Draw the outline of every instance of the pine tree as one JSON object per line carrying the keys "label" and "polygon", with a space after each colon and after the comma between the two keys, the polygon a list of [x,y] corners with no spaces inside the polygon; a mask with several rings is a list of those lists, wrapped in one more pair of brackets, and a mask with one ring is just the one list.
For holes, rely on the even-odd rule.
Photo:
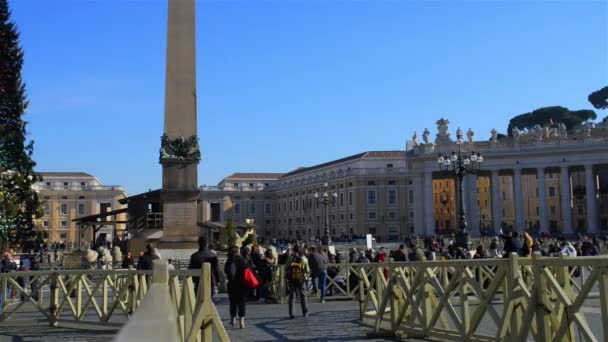
{"label": "pine tree", "polygon": [[37,194],[32,188],[32,184],[42,179],[33,170],[35,163],[32,159],[33,149],[33,141],[26,141],[26,124],[23,120],[23,116],[28,104],[26,97],[25,84],[21,78],[21,74],[23,63],[23,53],[19,45],[19,34],[15,25],[11,20],[7,0],[0,0],[0,172],[2,176],[0,180],[0,200],[2,204],[0,214],[2,218],[0,222],[0,247],[5,248],[7,244],[18,248],[28,242],[33,241],[37,234],[34,225],[34,217],[41,217],[40,206]]}

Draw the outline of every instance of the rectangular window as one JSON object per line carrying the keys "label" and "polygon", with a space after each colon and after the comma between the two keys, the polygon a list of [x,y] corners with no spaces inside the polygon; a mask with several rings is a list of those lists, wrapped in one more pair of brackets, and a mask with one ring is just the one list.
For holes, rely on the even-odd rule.
{"label": "rectangular window", "polygon": [[555,197],[555,187],[551,186],[550,188],[549,186],[549,196],[551,197]]}
{"label": "rectangular window", "polygon": [[61,203],[60,210],[60,214],[65,216],[66,215],[68,214],[68,204],[66,203]]}
{"label": "rectangular window", "polygon": [[539,207],[536,207],[536,214],[538,217],[539,213]]}
{"label": "rectangular window", "polygon": [[551,211],[551,215],[555,215],[556,213],[556,208],[555,206],[551,206],[550,211]]}
{"label": "rectangular window", "polygon": [[63,188],[65,189],[69,189],[69,183],[68,182],[64,182],[63,184]]}
{"label": "rectangular window", "polygon": [[45,221],[47,220],[43,221],[43,227],[49,227],[49,221]]}
{"label": "rectangular window", "polygon": [[295,211],[299,211],[299,201],[297,200],[295,200]]}
{"label": "rectangular window", "polygon": [[60,223],[60,227],[62,228],[66,228],[68,224],[67,221],[68,220],[61,220]]}
{"label": "rectangular window", "polygon": [[368,181],[368,186],[372,186],[377,184],[376,183],[375,181]]}
{"label": "rectangular window", "polygon": [[368,205],[376,205],[376,191],[368,191]]}
{"label": "rectangular window", "polygon": [[81,182],[80,185],[82,190],[85,190],[86,188],[86,183],[85,182]]}
{"label": "rectangular window", "polygon": [[397,201],[396,190],[389,190],[388,193],[388,205],[396,205]]}
{"label": "rectangular window", "polygon": [[409,217],[412,218],[414,218],[414,211],[410,211],[409,213]]}
{"label": "rectangular window", "polygon": [[377,217],[376,213],[375,211],[372,211],[368,212],[368,220],[373,221],[375,221]]}
{"label": "rectangular window", "polygon": [[505,213],[505,208],[502,208],[502,215],[504,219],[504,216],[506,216]]}
{"label": "rectangular window", "polygon": [[353,213],[351,212],[349,216],[352,221],[353,218]]}
{"label": "rectangular window", "polygon": [[265,211],[264,211],[267,216],[271,215],[271,203],[267,202],[266,204],[265,202]]}
{"label": "rectangular window", "polygon": [[390,163],[385,166],[388,168],[393,168],[393,164],[390,164]]}
{"label": "rectangular window", "polygon": [[504,191],[502,193],[502,200],[506,200],[506,195]]}
{"label": "rectangular window", "polygon": [[78,214],[81,215],[85,215],[85,204],[83,203],[79,203],[78,206]]}
{"label": "rectangular window", "polygon": [[349,192],[349,206],[352,206],[353,204],[353,192]]}
{"label": "rectangular window", "polygon": [[374,226],[370,226],[369,229],[369,233],[373,235],[376,234],[376,228]]}
{"label": "rectangular window", "polygon": [[414,202],[414,192],[413,190],[409,190],[408,193],[408,200],[409,204],[413,204]]}
{"label": "rectangular window", "polygon": [[43,205],[44,215],[50,215],[50,204],[48,203],[44,203]]}
{"label": "rectangular window", "polygon": [[342,193],[340,193],[340,207],[343,207],[344,205],[344,194]]}
{"label": "rectangular window", "polygon": [[539,190],[537,186],[536,189],[535,193],[537,198],[539,197]]}
{"label": "rectangular window", "polygon": [[393,211],[390,211],[388,214],[388,218],[393,220],[397,218],[397,212]]}
{"label": "rectangular window", "polygon": [[396,185],[396,181],[392,180],[389,180],[388,183],[388,185]]}
{"label": "rectangular window", "polygon": [[249,215],[255,215],[256,213],[256,207],[255,202],[250,202],[249,207]]}
{"label": "rectangular window", "polygon": [[240,216],[241,214],[241,207],[240,203],[235,203],[233,209],[234,215],[236,216]]}

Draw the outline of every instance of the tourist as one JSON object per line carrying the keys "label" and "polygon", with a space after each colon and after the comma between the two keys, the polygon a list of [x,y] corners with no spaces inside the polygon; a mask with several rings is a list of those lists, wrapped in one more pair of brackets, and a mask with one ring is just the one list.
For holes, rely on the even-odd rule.
{"label": "tourist", "polygon": [[359,257],[358,258],[356,262],[361,264],[365,264],[370,263],[369,258],[367,258],[365,251],[360,251]]}
{"label": "tourist", "polygon": [[[219,265],[217,255],[216,253],[208,248],[208,244],[207,239],[203,236],[198,238],[199,250],[191,255],[189,264],[188,269],[201,269],[204,263],[210,263],[211,273],[211,285],[208,290],[211,291],[211,296],[214,292],[214,286],[217,287],[219,280]],[[195,291],[198,291],[199,277],[193,277],[193,283],[195,287]]]}
{"label": "tourist", "polygon": [[122,268],[124,268],[126,269],[134,266],[134,261],[130,251],[128,252],[123,259],[122,264]]}
{"label": "tourist", "polygon": [[312,254],[311,261],[314,260],[314,262],[311,262],[311,267],[313,263],[316,268],[316,274],[318,278],[318,288],[320,292],[320,302],[325,304],[326,289],[327,267],[329,263],[328,257],[324,250],[320,248]]}
{"label": "tourist", "polygon": [[224,267],[224,271],[226,275],[230,310],[230,326],[235,328],[237,312],[239,317],[239,324],[241,329],[245,327],[246,303],[247,296],[249,292],[244,282],[244,277],[245,269],[248,267],[243,257],[239,253],[239,248],[233,245],[229,250],[228,257]]}
{"label": "tourist", "polygon": [[502,258],[502,252],[501,252],[497,237],[493,237],[490,244],[489,249],[489,257],[494,258]]}
{"label": "tourist", "polygon": [[271,249],[267,249],[264,254],[264,258],[262,259],[258,268],[258,272],[260,284],[260,297],[264,299],[266,303],[271,303],[270,289],[272,281],[273,271],[273,267],[275,263]]}
{"label": "tourist", "polygon": [[151,244],[147,244],[145,253],[139,258],[137,268],[139,270],[152,270],[153,266],[153,261],[159,259],[158,255],[155,254],[153,246]]}
{"label": "tourist", "polygon": [[290,319],[296,318],[293,314],[293,307],[296,293],[300,300],[302,313],[305,318],[308,314],[307,299],[304,290],[304,286],[306,275],[311,271],[307,269],[308,265],[303,261],[304,257],[299,249],[295,249],[294,255],[287,260],[286,273],[286,278],[288,282],[289,298],[288,304],[289,316]]}
{"label": "tourist", "polygon": [[523,235],[523,242],[521,250],[521,256],[524,257],[529,257],[533,251],[534,245],[534,241],[532,237],[526,232],[524,232]]}
{"label": "tourist", "polygon": [[397,262],[406,261],[407,260],[405,247],[404,244],[401,244],[398,249],[393,252],[393,258],[395,262]]}
{"label": "tourist", "polygon": [[314,256],[316,252],[316,248],[312,245],[309,249],[309,254],[308,252],[309,257],[308,260],[310,272],[310,279],[312,284],[312,288],[311,291],[313,296],[316,296],[318,292],[318,269],[317,265],[316,260]]}
{"label": "tourist", "polygon": [[170,271],[175,271],[176,269],[175,264],[174,266],[173,261],[172,259],[168,259],[167,262],[169,272]]}
{"label": "tourist", "polygon": [[488,258],[489,256],[486,250],[483,245],[479,244],[477,248],[473,257],[473,259],[479,259]]}

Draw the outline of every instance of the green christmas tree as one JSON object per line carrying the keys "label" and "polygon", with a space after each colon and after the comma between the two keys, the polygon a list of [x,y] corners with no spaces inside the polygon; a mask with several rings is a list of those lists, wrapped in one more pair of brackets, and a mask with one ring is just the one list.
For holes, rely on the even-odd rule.
{"label": "green christmas tree", "polygon": [[15,23],[11,21],[7,0],[0,0],[0,175],[0,211],[0,248],[23,246],[27,242],[33,241],[37,235],[34,224],[34,218],[40,217],[40,205],[37,194],[32,188],[32,184],[42,179],[33,170],[35,163],[32,159],[33,149],[33,141],[26,141],[26,122],[22,119],[28,104],[26,97],[25,84],[21,77],[23,62],[23,53],[19,45],[19,35]]}

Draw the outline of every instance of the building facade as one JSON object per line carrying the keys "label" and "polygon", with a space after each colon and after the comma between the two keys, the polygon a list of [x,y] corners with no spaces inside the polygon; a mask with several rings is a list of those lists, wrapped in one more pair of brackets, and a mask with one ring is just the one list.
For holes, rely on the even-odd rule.
{"label": "building facade", "polygon": [[[499,140],[494,129],[491,141],[472,141],[473,131],[458,143],[448,132],[449,121],[442,119],[437,122],[438,130],[434,143],[430,141],[428,129],[425,133],[423,143],[415,142],[407,157],[408,176],[414,179],[416,197],[415,216],[415,232],[422,235],[453,231],[457,229],[456,216],[456,193],[453,176],[441,171],[437,163],[438,154],[460,153],[466,155],[479,152],[485,158],[477,174],[467,175],[464,179],[464,205],[467,216],[468,229],[474,234],[489,232],[497,233],[501,228],[509,228],[536,233],[543,232],[572,235],[579,233],[608,233],[608,128],[586,126],[569,133],[558,127],[538,127],[529,131],[516,130],[512,137],[504,137]],[[442,188],[436,184],[447,184]],[[446,221],[450,224],[446,230]]]}
{"label": "building facade", "polygon": [[[40,172],[43,180],[34,184],[33,188],[37,191],[44,210],[43,217],[37,221],[37,225],[45,234],[48,243],[63,241],[67,242],[90,241],[94,238],[91,229],[82,229],[83,235],[79,235],[81,228],[73,221],[79,218],[115,210],[124,207],[117,201],[127,196],[122,187],[113,185],[104,185],[95,177],[86,173],[78,172]],[[103,218],[102,220],[112,220],[113,224],[101,227],[97,233],[105,233],[113,237],[115,224],[117,231],[125,231],[125,223],[115,223],[126,221],[126,214],[122,213],[110,218]]]}
{"label": "building facade", "polygon": [[[259,236],[290,239],[307,239],[324,236],[327,228],[334,239],[346,238],[355,235],[371,233],[380,239],[400,240],[413,229],[413,184],[406,176],[405,151],[370,151],[310,167],[300,168],[285,174],[249,173],[236,173],[226,178],[215,187],[202,187],[199,214],[203,223],[217,223],[222,227],[229,218],[238,226],[244,224],[245,219],[253,219]],[[326,191],[332,200],[325,205],[315,197],[315,193],[322,197]]]}

